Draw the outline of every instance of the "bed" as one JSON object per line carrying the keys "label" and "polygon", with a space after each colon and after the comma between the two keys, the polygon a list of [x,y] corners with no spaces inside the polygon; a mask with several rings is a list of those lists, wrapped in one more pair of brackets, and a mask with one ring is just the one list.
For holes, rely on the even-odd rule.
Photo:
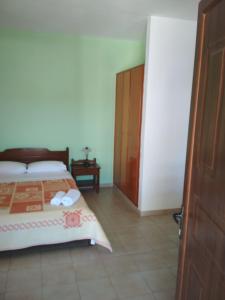
{"label": "bed", "polygon": [[13,250],[25,248],[33,246],[51,244],[61,243],[78,240],[89,240],[106,248],[112,251],[110,243],[94,213],[88,207],[82,195],[76,203],[70,207],[58,206],[53,206],[49,203],[51,199],[57,191],[61,190],[66,192],[71,188],[77,188],[76,183],[68,171],[69,167],[69,151],[68,147],[65,151],[52,151],[42,148],[22,148],[18,149],[8,149],[0,153],[0,161],[22,162],[27,164],[39,161],[58,161],[62,162],[66,165],[67,171],[59,172],[41,172],[33,174],[26,173],[20,174],[0,175],[0,251]]}

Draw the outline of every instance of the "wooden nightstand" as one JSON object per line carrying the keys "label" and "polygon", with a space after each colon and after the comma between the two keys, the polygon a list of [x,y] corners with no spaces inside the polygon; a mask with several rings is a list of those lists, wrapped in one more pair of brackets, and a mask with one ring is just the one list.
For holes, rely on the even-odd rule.
{"label": "wooden nightstand", "polygon": [[[85,160],[73,160],[72,158],[71,165],[71,173],[80,189],[86,189],[93,188],[98,194],[99,190],[99,184],[100,170],[100,166],[96,163],[96,159],[87,161]],[[88,175],[92,175],[94,179],[88,180],[78,180],[77,177],[80,176],[90,176]]]}

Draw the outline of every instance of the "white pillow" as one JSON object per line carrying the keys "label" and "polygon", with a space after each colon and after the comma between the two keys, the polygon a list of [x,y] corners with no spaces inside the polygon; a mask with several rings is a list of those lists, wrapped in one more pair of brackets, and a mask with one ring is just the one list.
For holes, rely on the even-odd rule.
{"label": "white pillow", "polygon": [[40,173],[45,172],[43,173],[50,172],[54,172],[58,173],[59,172],[63,172],[67,171],[66,165],[63,162],[59,161],[36,161],[38,162],[29,163],[27,169],[27,173]]}
{"label": "white pillow", "polygon": [[7,175],[22,174],[26,173],[26,165],[25,163],[10,161],[0,161],[0,175]]}

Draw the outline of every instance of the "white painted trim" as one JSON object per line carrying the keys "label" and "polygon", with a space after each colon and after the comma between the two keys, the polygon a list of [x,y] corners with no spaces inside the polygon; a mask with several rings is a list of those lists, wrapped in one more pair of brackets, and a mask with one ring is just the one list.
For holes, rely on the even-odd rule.
{"label": "white painted trim", "polygon": [[181,209],[179,208],[175,208],[173,209],[166,209],[158,210],[142,211],[144,212],[138,211],[140,212],[140,216],[142,217],[147,216],[157,216],[164,215],[168,215],[172,214],[171,215],[175,212],[177,212]]}
{"label": "white painted trim", "polygon": [[100,184],[100,188],[104,188],[113,187],[113,183],[102,183],[104,184]]}
{"label": "white painted trim", "polygon": [[148,94],[148,85],[150,73],[149,70],[149,66],[150,38],[150,29],[151,17],[149,16],[147,21],[146,36],[146,46],[145,57],[144,78],[143,92],[142,113],[141,136],[140,141],[140,156],[139,183],[138,204],[138,208],[141,209],[142,205],[143,196],[142,193],[142,187],[144,167],[144,151],[145,145],[144,143],[145,139],[144,132],[145,134],[146,121],[145,121],[147,117],[146,114],[146,109]]}

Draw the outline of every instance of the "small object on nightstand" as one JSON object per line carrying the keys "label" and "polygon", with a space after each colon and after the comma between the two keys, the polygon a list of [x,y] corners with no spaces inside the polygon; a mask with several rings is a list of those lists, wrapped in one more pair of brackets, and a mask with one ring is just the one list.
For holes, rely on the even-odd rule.
{"label": "small object on nightstand", "polygon": [[[83,148],[82,151],[84,152],[85,156],[84,165],[85,167],[89,167],[89,163],[88,156],[91,151],[90,147],[87,146]],[[96,164],[96,161],[95,162]]]}
{"label": "small object on nightstand", "polygon": [[[100,170],[100,166],[96,163],[96,159],[91,160],[86,159],[82,160],[73,160],[72,158],[71,165],[71,172],[77,184],[80,189],[86,189],[93,188],[98,194],[99,190],[99,184]],[[77,177],[82,176],[88,176],[90,175],[94,178],[90,180],[78,180]]]}

